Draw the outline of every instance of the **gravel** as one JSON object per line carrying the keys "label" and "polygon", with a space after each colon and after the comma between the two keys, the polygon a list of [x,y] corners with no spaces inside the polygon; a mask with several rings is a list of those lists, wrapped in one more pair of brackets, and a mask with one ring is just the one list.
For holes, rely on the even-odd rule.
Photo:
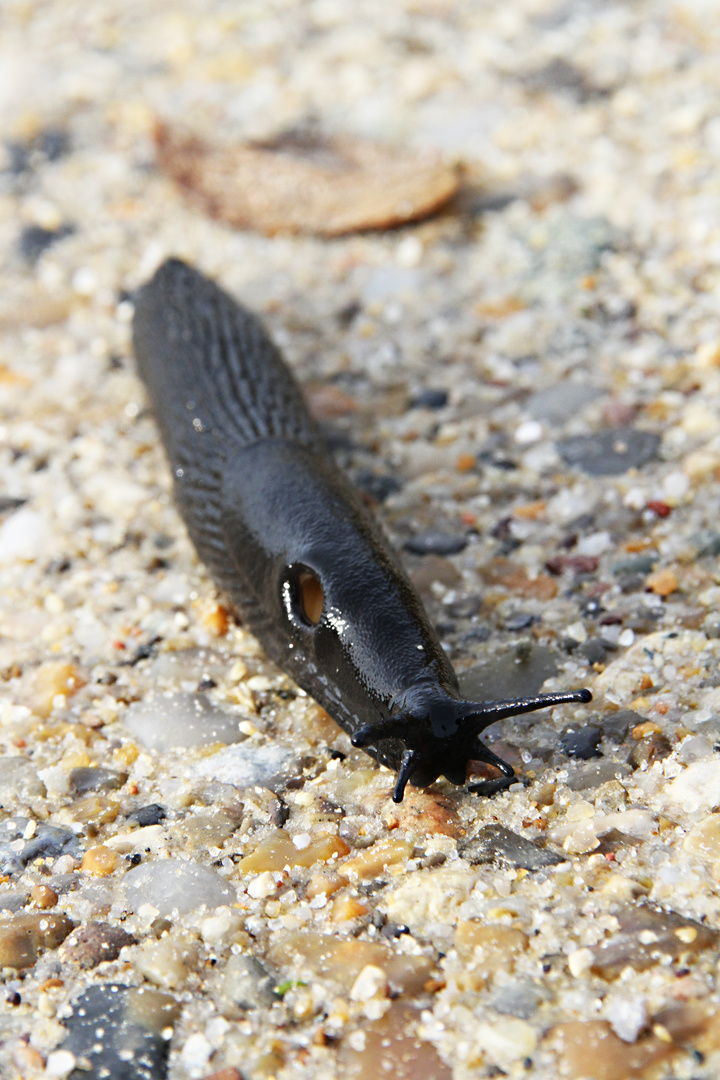
{"label": "gravel", "polygon": [[[332,1080],[380,1075],[624,1079],[629,1075],[713,1079],[720,1071],[720,992],[717,985],[720,755],[720,317],[718,313],[720,18],[716,5],[679,0],[566,4],[552,0],[344,5],[338,0],[253,5],[53,2],[42,6],[5,3],[0,14],[0,461],[0,942],[2,961],[1,1076],[88,1076],[84,1055],[114,1078]],[[169,254],[193,261],[261,315],[332,433],[332,451],[364,488],[412,574],[471,700],[589,687],[594,702],[493,723],[482,738],[517,774],[510,784],[477,761],[467,776],[478,795],[441,781],[392,804],[392,777],[367,757],[265,657],[199,566],[171,498],[171,480],[133,363],[129,335],[136,289]],[[156,167],[153,131],[158,118],[218,143],[280,143],[287,130],[389,142],[396,157],[430,150],[463,167],[461,193],[439,216],[401,229],[330,239],[236,230],[201,212]]]}

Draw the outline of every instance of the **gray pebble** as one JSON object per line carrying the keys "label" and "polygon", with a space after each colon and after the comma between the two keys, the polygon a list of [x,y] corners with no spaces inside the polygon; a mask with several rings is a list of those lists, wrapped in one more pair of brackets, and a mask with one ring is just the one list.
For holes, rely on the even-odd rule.
{"label": "gray pebble", "polygon": [[627,906],[616,913],[620,930],[592,949],[594,956],[592,971],[607,979],[615,979],[629,966],[640,972],[659,963],[677,959],[686,954],[696,954],[705,949],[715,948],[720,935],[717,930],[674,912],[648,905]]}
{"label": "gray pebble", "polygon": [[460,553],[467,545],[467,537],[449,534],[439,531],[432,530],[425,533],[417,534],[405,542],[404,549],[416,555],[434,555],[445,556]]}
{"label": "gray pebble", "polygon": [[603,390],[588,383],[565,380],[545,390],[539,391],[529,396],[525,404],[526,409],[535,419],[553,424],[562,424],[579,413],[587,406],[597,401]]}
{"label": "gray pebble", "polygon": [[74,833],[67,829],[42,822],[37,824],[31,837],[24,839],[30,820],[24,817],[14,816],[0,823],[0,873],[17,873],[35,858],[57,857],[67,854],[77,856],[80,852],[80,845]]}
{"label": "gray pebble", "polygon": [[632,468],[639,468],[656,458],[661,441],[660,436],[654,433],[628,428],[620,428],[587,435],[576,436],[557,442],[556,447],[563,460],[569,465],[595,476],[605,476],[620,475]]}
{"label": "gray pebble", "polygon": [[211,908],[232,904],[236,901],[236,890],[214,870],[194,862],[171,858],[152,861],[140,865],[128,871],[122,882],[124,900],[130,910],[135,912],[145,904],[149,904],[158,910],[160,916],[171,916],[175,911],[181,915],[204,906]]}
{"label": "gray pebble", "polygon": [[171,995],[142,987],[129,987],[112,982],[90,987],[74,1001],[71,1015],[61,1020],[69,1032],[61,1048],[69,1051],[77,1058],[86,1059],[88,1067],[74,1069],[68,1080],[86,1080],[91,1076],[106,1080],[163,1080],[167,1074],[167,1062],[170,1043],[166,1031],[172,1028],[180,1015],[180,1005]]}
{"label": "gray pebble", "polygon": [[531,871],[538,870],[565,862],[566,858],[552,851],[538,847],[535,843],[498,824],[492,824],[482,828],[461,850],[462,857],[472,864],[495,863],[501,866],[525,869]]}
{"label": "gray pebble", "polygon": [[125,772],[118,772],[106,768],[94,767],[78,767],[71,771],[69,777],[69,786],[73,795],[80,796],[91,791],[108,791],[120,789],[126,782],[129,775]]}
{"label": "gray pebble", "polygon": [[266,787],[273,790],[284,782],[295,758],[294,752],[290,748],[277,744],[266,744],[258,745],[254,744],[229,747],[205,758],[198,763],[194,770],[197,775],[242,789],[255,786]]}
{"label": "gray pebble", "polygon": [[591,724],[580,725],[568,725],[561,734],[559,742],[562,752],[570,758],[586,759],[600,757],[601,753],[598,748],[603,733],[600,728]]}
{"label": "gray pebble", "polygon": [[30,799],[46,796],[46,789],[44,784],[37,774],[31,762],[25,756],[0,756],[0,790],[5,805],[12,800],[25,802]]}
{"label": "gray pebble", "polygon": [[142,745],[150,749],[164,750],[177,747],[199,747],[217,743],[236,743],[246,737],[239,730],[240,716],[226,712],[215,705],[202,693],[183,693],[156,695],[130,705],[122,717],[125,725]]}
{"label": "gray pebble", "polygon": [[632,768],[624,762],[615,761],[609,758],[585,765],[567,779],[567,786],[573,790],[589,790],[597,788],[604,784],[632,775]]}
{"label": "gray pebble", "polygon": [[647,574],[651,572],[656,564],[658,555],[634,555],[619,560],[613,564],[612,569],[613,574],[617,576],[628,574]]}
{"label": "gray pebble", "polygon": [[516,982],[499,987],[493,994],[490,1002],[493,1008],[498,1012],[505,1015],[511,1015],[524,1020],[528,1020],[536,1013],[541,1003],[549,998],[548,992],[530,983],[522,983]]}

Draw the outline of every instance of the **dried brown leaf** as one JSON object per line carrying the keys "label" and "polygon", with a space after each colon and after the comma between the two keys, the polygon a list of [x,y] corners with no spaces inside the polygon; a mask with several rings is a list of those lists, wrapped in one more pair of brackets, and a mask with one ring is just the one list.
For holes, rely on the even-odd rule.
{"label": "dried brown leaf", "polygon": [[458,171],[430,156],[352,138],[322,139],[314,135],[304,137],[291,134],[263,144],[227,146],[215,145],[159,122],[155,134],[159,165],[206,212],[232,225],[272,235],[278,233],[312,233],[331,237],[359,231],[390,228],[423,218],[437,211],[455,194],[459,183]]}

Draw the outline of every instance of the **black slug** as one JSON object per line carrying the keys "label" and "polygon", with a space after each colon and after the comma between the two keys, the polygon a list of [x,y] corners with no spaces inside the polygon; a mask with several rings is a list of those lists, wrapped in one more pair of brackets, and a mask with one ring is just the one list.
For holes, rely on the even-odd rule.
{"label": "black slug", "polygon": [[307,411],[296,382],[258,320],[208,279],[176,258],[165,262],[137,296],[132,336],[139,372],[148,390],[174,476],[176,498],[197,552],[269,655],[350,734],[352,743],[398,772],[392,799],[401,802],[407,782],[424,787],[442,774],[455,784],[464,784],[468,759],[490,762],[511,778],[514,770],[480,742],[479,733],[495,720],[561,703],[590,701],[588,690],[493,702],[461,701],[457,677],[398,558],[356,492],[327,455],[322,436]]}

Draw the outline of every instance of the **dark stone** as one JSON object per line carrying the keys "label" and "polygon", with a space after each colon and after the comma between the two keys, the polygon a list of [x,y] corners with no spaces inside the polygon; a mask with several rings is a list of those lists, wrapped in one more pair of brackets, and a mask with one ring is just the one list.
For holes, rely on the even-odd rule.
{"label": "dark stone", "polygon": [[528,628],[536,621],[536,617],[532,614],[519,612],[512,615],[504,622],[504,629],[513,632],[517,632]]}
{"label": "dark stone", "polygon": [[127,821],[136,821],[138,825],[159,825],[167,816],[164,809],[160,806],[159,802],[148,802],[147,807],[140,807],[127,814]]}
{"label": "dark stone", "polygon": [[8,165],[7,170],[11,175],[18,176],[28,169],[29,165],[29,151],[27,146],[22,143],[14,141],[10,141],[5,144],[6,151],[8,159]]}
{"label": "dark stone", "polygon": [[591,724],[580,726],[567,726],[560,736],[559,745],[565,755],[571,758],[586,760],[603,756],[598,748],[602,735],[601,729]]}
{"label": "dark stone", "polygon": [[488,641],[492,636],[492,629],[486,624],[481,624],[471,628],[461,638],[462,642],[478,642],[482,643]]}
{"label": "dark stone", "polygon": [[513,982],[500,987],[495,990],[490,1000],[492,1007],[499,1013],[506,1015],[511,1015],[521,1019],[528,1020],[534,1016],[541,1004],[552,996],[546,989],[528,982]]}
{"label": "dark stone", "polygon": [[99,922],[92,922],[74,930],[66,940],[64,948],[67,958],[83,969],[95,968],[101,961],[111,961],[117,959],[123,946],[135,944],[137,939],[121,927]]}
{"label": "dark stone", "polygon": [[444,390],[428,388],[420,393],[411,400],[410,404],[410,408],[416,408],[439,409],[445,406],[448,400],[448,393]]}
{"label": "dark stone", "polygon": [[521,868],[530,871],[538,870],[567,861],[566,857],[547,849],[541,848],[531,841],[498,824],[492,824],[482,828],[470,841],[460,848],[461,856],[474,865],[485,863],[494,863],[502,867]]}
{"label": "dark stone", "polygon": [[70,830],[42,822],[37,824],[34,835],[24,842],[21,850],[15,850],[12,844],[23,839],[28,819],[15,815],[11,820],[13,827],[7,829],[8,821],[4,822],[0,834],[0,873],[17,873],[35,858],[55,857],[65,854],[69,854],[75,857],[80,853],[80,846],[77,838]]}
{"label": "dark stone", "polygon": [[615,713],[606,714],[598,720],[601,728],[603,738],[607,739],[618,746],[626,739],[629,729],[644,721],[641,715],[631,710],[621,710]]}
{"label": "dark stone", "polygon": [[397,478],[391,474],[380,474],[374,473],[369,470],[361,470],[354,473],[352,477],[354,485],[369,495],[378,503],[384,502],[389,496],[398,492],[401,488],[401,484]]}
{"label": "dark stone", "polygon": [[60,128],[50,127],[40,132],[34,143],[35,148],[50,161],[58,160],[70,152],[70,138],[68,132]]}
{"label": "dark stone", "polygon": [[162,639],[160,636],[155,636],[147,642],[142,643],[136,648],[132,656],[127,660],[121,662],[120,666],[134,666],[143,660],[153,657],[157,654],[157,646]]}
{"label": "dark stone", "polygon": [[640,574],[645,575],[651,572],[656,564],[658,557],[656,553],[649,555],[634,555],[617,561],[612,567],[612,571],[614,575],[619,576],[626,574]]}
{"label": "dark stone", "polygon": [[578,67],[561,57],[556,57],[540,68],[525,75],[521,80],[532,93],[545,92],[552,92],[567,95],[582,105],[595,98],[606,96],[609,89],[595,85]]}
{"label": "dark stone", "polygon": [[128,773],[116,771],[104,768],[88,766],[89,767],[79,767],[72,770],[69,776],[69,784],[72,794],[77,797],[92,791],[107,791],[118,790],[127,782]]}
{"label": "dark stone", "polygon": [[620,475],[632,468],[639,468],[656,458],[661,439],[656,433],[629,428],[619,428],[590,435],[576,436],[559,441],[555,446],[565,463],[594,476]]}
{"label": "dark stone", "polygon": [[70,1080],[85,1080],[89,1077],[102,1077],[106,1080],[164,1080],[167,1074],[169,1045],[166,1031],[174,1026],[180,1016],[180,1004],[170,995],[156,990],[113,983],[105,983],[90,987],[74,1001],[72,1015],[61,1020],[69,1032],[61,1047],[83,1061],[70,1073]]}
{"label": "dark stone", "polygon": [[720,533],[704,535],[699,544],[697,554],[697,558],[714,557],[720,556]]}
{"label": "dark stone", "polygon": [[27,503],[28,499],[25,497],[16,497],[5,495],[0,495],[0,514],[9,513],[19,508]]}
{"label": "dark stone", "polygon": [[434,555],[445,556],[460,553],[467,545],[467,537],[449,534],[432,530],[425,533],[418,534],[405,542],[404,547],[409,552],[420,555]]}
{"label": "dark stone", "polygon": [[39,226],[27,226],[21,232],[17,242],[18,251],[24,260],[30,265],[34,265],[46,249],[75,231],[74,226],[66,223],[53,231]]}
{"label": "dark stone", "polygon": [[601,664],[605,662],[607,655],[607,646],[599,639],[589,639],[580,645],[576,651],[580,655],[590,664],[600,663]]}

